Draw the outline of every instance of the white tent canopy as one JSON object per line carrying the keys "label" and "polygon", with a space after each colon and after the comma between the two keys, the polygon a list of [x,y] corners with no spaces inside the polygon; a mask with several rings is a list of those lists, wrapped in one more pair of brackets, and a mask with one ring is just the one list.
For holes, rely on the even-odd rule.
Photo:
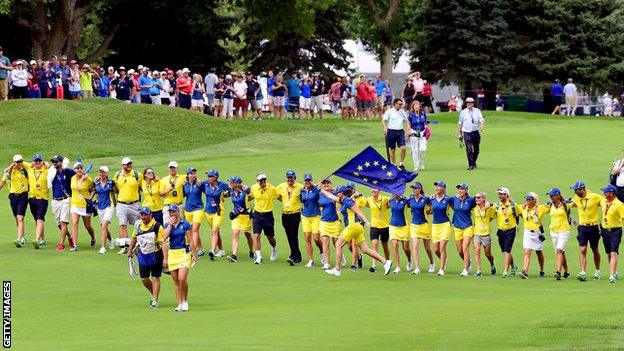
{"label": "white tent canopy", "polygon": [[[365,50],[361,42],[353,40],[346,40],[344,43],[344,49],[351,54],[350,63],[350,69],[360,72],[370,73],[380,73],[380,63],[375,54]],[[397,63],[393,68],[393,73],[410,73],[409,56],[405,51]],[[337,72],[344,74],[345,72]]]}

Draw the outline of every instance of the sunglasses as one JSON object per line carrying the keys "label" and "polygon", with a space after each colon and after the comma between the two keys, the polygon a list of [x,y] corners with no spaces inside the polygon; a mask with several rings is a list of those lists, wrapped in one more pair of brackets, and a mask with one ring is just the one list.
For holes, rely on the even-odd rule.
{"label": "sunglasses", "polygon": [[23,163],[23,161],[21,160],[18,161],[15,162],[19,164]]}
{"label": "sunglasses", "polygon": [[484,198],[481,196],[475,196],[475,198]]}
{"label": "sunglasses", "polygon": [[38,159],[34,160],[34,162],[42,162],[42,160],[41,159]]}
{"label": "sunglasses", "polygon": [[134,163],[130,162],[126,164],[124,165],[126,166],[130,166]]}
{"label": "sunglasses", "polygon": [[170,166],[169,169],[178,169],[176,167]]}

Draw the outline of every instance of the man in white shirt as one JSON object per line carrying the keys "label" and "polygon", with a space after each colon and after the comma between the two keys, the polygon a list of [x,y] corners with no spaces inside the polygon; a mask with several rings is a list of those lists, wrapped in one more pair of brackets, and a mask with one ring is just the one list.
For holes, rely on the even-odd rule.
{"label": "man in white shirt", "polygon": [[620,158],[614,162],[611,172],[612,177],[615,177],[615,185],[617,189],[616,196],[619,200],[624,202],[624,158]]}
{"label": "man in white shirt", "polygon": [[[234,95],[235,93],[233,104],[234,109],[234,113],[235,119],[238,115],[238,117],[246,117],[246,113],[248,106],[248,102],[246,99],[247,89],[248,87],[244,79],[242,72],[237,78],[233,85],[234,91]],[[240,108],[240,113],[238,112]]]}
{"label": "man in white shirt", "polygon": [[578,105],[578,94],[576,86],[573,82],[572,78],[568,78],[568,83],[564,86],[563,91],[565,96],[566,110],[566,115],[568,116],[576,114],[576,110]]}
{"label": "man in white shirt", "polygon": [[466,98],[466,108],[461,111],[460,113],[456,135],[461,142],[462,138],[466,147],[466,151],[468,162],[468,170],[473,170],[477,168],[477,161],[480,150],[480,132],[483,131],[484,125],[484,119],[479,109],[475,107],[475,100],[471,97]]}
{"label": "man in white shirt", "polygon": [[397,144],[400,148],[400,162],[398,165],[399,169],[405,170],[404,161],[406,154],[406,145],[405,140],[407,135],[409,135],[410,126],[406,114],[404,110],[402,110],[403,103],[402,99],[396,98],[393,102],[393,108],[389,109],[385,112],[381,121],[384,131],[385,139],[389,154],[389,162],[396,165],[396,156],[395,151]]}

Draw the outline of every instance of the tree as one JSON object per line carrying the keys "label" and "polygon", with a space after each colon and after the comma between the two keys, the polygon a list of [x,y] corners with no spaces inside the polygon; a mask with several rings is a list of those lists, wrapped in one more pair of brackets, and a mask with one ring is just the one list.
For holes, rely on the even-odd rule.
{"label": "tree", "polygon": [[[365,42],[368,49],[376,54],[380,62],[380,69],[381,75],[387,79],[391,78],[393,65],[396,63],[404,50],[405,36],[408,26],[412,24],[410,20],[405,14],[405,10],[408,5],[402,0],[370,0],[362,1],[352,0],[351,5],[356,15],[350,15],[347,24],[355,36]],[[410,1],[408,6],[420,6],[420,1]]]}

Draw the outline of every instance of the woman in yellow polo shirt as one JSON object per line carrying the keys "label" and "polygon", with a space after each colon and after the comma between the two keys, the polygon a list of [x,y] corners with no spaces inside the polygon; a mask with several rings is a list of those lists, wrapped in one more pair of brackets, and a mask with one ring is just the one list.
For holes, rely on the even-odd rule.
{"label": "woman in yellow polo shirt", "polygon": [[[371,188],[371,196],[367,197],[365,206],[370,208],[371,218],[370,238],[372,245],[372,249],[377,252],[379,247],[379,242],[380,242],[386,259],[389,259],[390,253],[388,245],[389,237],[389,227],[388,202],[390,201],[390,197],[381,195],[379,189]],[[372,274],[376,272],[376,262],[374,259],[369,270]]]}
{"label": "woman in yellow polo shirt", "polygon": [[142,206],[149,207],[155,221],[163,225],[163,206],[164,208],[163,200],[159,192],[160,186],[160,179],[156,175],[152,167],[148,167],[143,172],[143,180],[141,183],[141,189],[143,196]]}
{"label": "woman in yellow polo shirt", "polygon": [[545,214],[549,212],[549,207],[539,203],[539,199],[536,193],[530,192],[525,195],[525,203],[522,207],[521,215],[523,219],[523,228],[524,226],[523,241],[524,256],[523,263],[523,268],[520,277],[527,280],[531,254],[535,250],[540,267],[539,277],[545,277],[544,266],[543,243],[545,239],[543,232],[542,220]]}
{"label": "woman in yellow polo shirt", "polygon": [[414,262],[415,267],[412,274],[417,275],[421,273],[419,264],[420,260],[419,247],[419,240],[422,240],[426,252],[429,260],[429,266],[428,273],[434,273],[435,267],[431,246],[431,224],[427,218],[431,213],[431,199],[425,195],[420,182],[416,182],[410,186],[413,191],[412,195],[408,199],[412,218],[410,225],[410,235],[412,242],[412,262]]}
{"label": "woman in yellow polo shirt", "polygon": [[91,224],[91,217],[93,213],[87,213],[87,203],[86,199],[89,199],[94,189],[94,182],[87,174],[83,172],[83,164],[80,162],[76,162],[73,167],[76,174],[71,179],[71,196],[70,209],[72,225],[72,229],[71,232],[73,245],[70,251],[74,252],[77,251],[77,237],[80,218],[82,218],[85,229],[87,230],[91,238],[91,247],[95,247],[95,235],[94,230]]}
{"label": "woman in yellow polo shirt", "polygon": [[476,206],[471,210],[474,218],[474,224],[473,228],[474,233],[473,240],[475,256],[475,261],[477,269],[475,276],[478,277],[484,276],[481,270],[481,249],[483,248],[485,255],[491,266],[491,274],[495,275],[497,271],[492,253],[491,252],[491,221],[496,218],[496,214],[495,207],[487,203],[485,193],[481,192],[477,192],[475,195]]}
{"label": "woman in yellow polo shirt", "polygon": [[393,272],[395,274],[401,273],[399,247],[399,241],[401,244],[404,252],[408,261],[406,267],[407,272],[412,271],[413,267],[411,259],[410,247],[409,245],[410,235],[408,223],[406,217],[406,209],[410,202],[400,194],[394,194],[388,205],[390,209],[391,215],[389,223],[389,237],[392,242],[393,254],[396,266]]}
{"label": "woman in yellow polo shirt", "polygon": [[[319,227],[322,245],[323,267],[324,270],[330,269],[329,250],[330,237],[334,246],[342,230],[342,224],[339,219],[336,203],[330,198],[325,195],[321,192],[319,195],[319,206],[321,210],[321,217]],[[332,192],[332,185],[330,179],[324,179],[319,186],[320,190],[324,190],[327,192]],[[343,257],[340,261],[345,261]],[[342,267],[346,264],[343,262]]]}
{"label": "woman in yellow polo shirt", "polygon": [[[547,194],[550,198],[549,210],[550,220],[550,226],[549,226],[551,238],[556,255],[556,267],[555,278],[559,281],[562,277],[565,279],[569,277],[567,258],[565,254],[565,247],[568,241],[570,230],[570,210],[572,206],[572,203],[566,203],[561,194],[560,190],[557,188],[552,188]],[[563,269],[563,276],[561,273]]]}

